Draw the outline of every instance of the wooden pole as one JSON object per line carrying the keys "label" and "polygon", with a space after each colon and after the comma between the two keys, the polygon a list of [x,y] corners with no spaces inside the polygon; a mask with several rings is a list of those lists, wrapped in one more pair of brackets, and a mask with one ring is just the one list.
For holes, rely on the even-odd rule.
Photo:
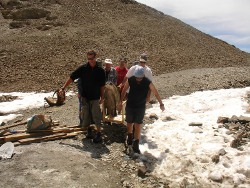
{"label": "wooden pole", "polygon": [[15,147],[16,146],[24,144],[28,144],[38,142],[53,141],[53,140],[62,139],[73,137],[83,132],[84,131],[76,131],[78,132],[64,133],[59,133],[51,135],[40,137],[32,138],[22,139],[17,142],[14,143]]}
{"label": "wooden pole", "polygon": [[23,121],[12,125],[9,125],[1,126],[0,129],[1,130],[7,129],[13,127],[25,124],[27,123],[27,121]]}

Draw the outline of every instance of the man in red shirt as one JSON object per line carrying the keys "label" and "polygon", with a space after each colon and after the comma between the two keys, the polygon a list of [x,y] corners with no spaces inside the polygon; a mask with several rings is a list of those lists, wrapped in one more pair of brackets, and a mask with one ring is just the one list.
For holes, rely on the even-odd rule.
{"label": "man in red shirt", "polygon": [[127,66],[126,68],[127,64],[127,58],[120,58],[119,61],[119,66],[115,67],[115,68],[117,72],[117,85],[120,89],[121,92],[123,87],[122,81],[123,83],[124,78],[126,75],[128,71]]}

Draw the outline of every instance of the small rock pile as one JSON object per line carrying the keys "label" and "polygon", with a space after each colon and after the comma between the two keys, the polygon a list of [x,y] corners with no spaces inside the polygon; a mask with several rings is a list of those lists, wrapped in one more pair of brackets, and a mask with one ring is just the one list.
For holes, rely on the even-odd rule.
{"label": "small rock pile", "polygon": [[17,96],[7,95],[4,95],[0,96],[0,102],[9,102],[17,99],[18,97]]}
{"label": "small rock pile", "polygon": [[229,130],[227,133],[228,134],[233,134],[235,139],[231,142],[230,146],[233,148],[238,148],[243,145],[250,141],[250,117],[242,116],[237,117],[235,115],[230,118],[226,117],[219,117],[217,121],[217,123],[222,123],[222,125],[220,126],[224,127]]}

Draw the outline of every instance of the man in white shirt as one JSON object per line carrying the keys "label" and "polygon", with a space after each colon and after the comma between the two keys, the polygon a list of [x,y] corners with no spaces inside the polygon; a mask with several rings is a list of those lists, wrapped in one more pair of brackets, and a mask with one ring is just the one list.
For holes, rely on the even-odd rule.
{"label": "man in white shirt", "polygon": [[[128,71],[124,79],[122,84],[124,85],[128,79],[129,78],[135,75],[134,74],[134,73],[136,69],[136,67],[140,66],[144,68],[144,73],[146,78],[148,78],[152,83],[153,78],[151,69],[146,65],[147,61],[147,54],[144,53],[140,55],[139,64],[137,65],[132,66]],[[150,100],[150,97],[151,91],[149,90],[147,97],[147,102],[151,101]],[[129,88],[127,92],[128,94],[129,92]]]}
{"label": "man in white shirt", "polygon": [[137,65],[132,66],[128,71],[125,77],[123,82],[125,83],[127,80],[129,78],[133,76],[136,68],[138,66],[142,66],[144,69],[145,73],[145,77],[147,77],[151,82],[153,79],[152,72],[150,68],[146,65],[147,61],[147,54],[143,53],[144,54],[141,54],[139,62],[139,64]]}

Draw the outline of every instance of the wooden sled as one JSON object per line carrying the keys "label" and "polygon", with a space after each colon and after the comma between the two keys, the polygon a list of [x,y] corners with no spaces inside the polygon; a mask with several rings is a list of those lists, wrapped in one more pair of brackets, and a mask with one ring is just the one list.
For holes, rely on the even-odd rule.
{"label": "wooden sled", "polygon": [[116,115],[118,116],[112,117],[108,115],[106,115],[106,111],[103,109],[105,109],[104,102],[102,105],[102,119],[104,123],[106,122],[107,124],[107,122],[119,124],[124,125],[125,119],[125,111],[126,101],[123,101],[122,106],[121,114]]}

